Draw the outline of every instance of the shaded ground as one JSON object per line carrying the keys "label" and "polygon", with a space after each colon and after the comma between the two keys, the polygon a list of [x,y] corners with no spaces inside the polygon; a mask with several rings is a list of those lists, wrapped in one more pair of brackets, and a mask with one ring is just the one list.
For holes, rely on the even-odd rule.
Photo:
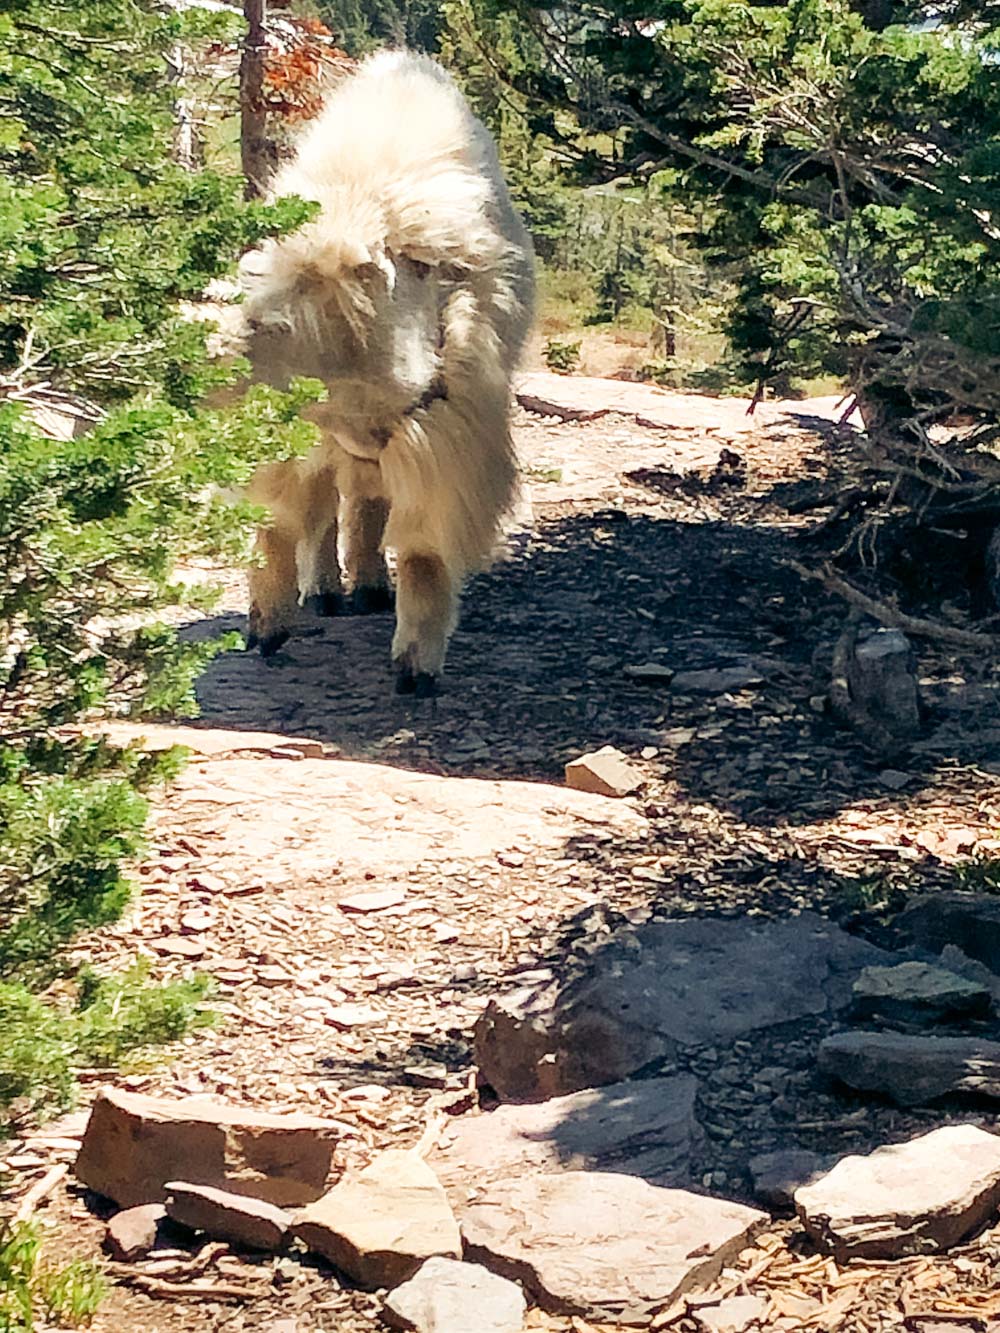
{"label": "shaded ground", "polygon": [[[910,889],[951,880],[955,863],[1000,846],[1000,712],[994,666],[923,655],[928,731],[901,771],[882,771],[822,713],[823,660],[840,625],[841,609],[804,585],[782,562],[801,553],[805,520],[792,520],[770,497],[781,482],[824,470],[830,452],[849,448],[824,401],[794,417],[771,404],[755,424],[735,404],[696,399],[663,398],[655,427],[625,411],[575,423],[519,412],[516,433],[529,478],[530,506],[509,536],[506,560],[469,585],[443,697],[433,705],[396,699],[389,691],[389,617],[311,622],[271,664],[247,653],[219,659],[201,683],[202,725],[222,732],[161,807],[142,899],[130,918],[87,948],[102,965],[147,952],[157,976],[203,967],[219,980],[223,1027],[183,1043],[173,1067],[128,1075],[126,1085],[157,1093],[203,1092],[331,1115],[343,1125],[342,1165],[416,1140],[437,1117],[471,1107],[469,1032],[488,997],[546,963],[582,956],[617,924],[688,913],[783,913],[812,905],[886,941],[881,912]],[[695,1050],[684,1058],[702,1080],[700,1115],[708,1135],[691,1173],[696,1186],[744,1197],[748,1155],[785,1143],[843,1153],[957,1117],[983,1120],[983,1107],[905,1113],[818,1086],[811,1061],[821,1031],[803,1022],[727,1049]],[[244,1266],[245,1304],[166,1302],[118,1288],[93,1326],[98,1330],[267,1329],[279,1316],[298,1315],[302,1332],[373,1328],[375,1304],[316,1269]],[[509,806],[472,801],[460,819],[446,787],[412,789],[399,773],[328,765],[334,755],[447,777],[560,784],[565,760],[610,742],[627,752],[647,780],[638,800],[597,804],[592,827],[545,786],[508,791]],[[622,669],[651,660],[681,671],[744,665],[761,683],[723,695],[637,685]],[[66,1191],[48,1209],[71,1249],[92,1251],[101,1230],[82,1199]],[[219,617],[193,632],[242,625],[242,580],[231,576]],[[399,901],[361,915],[340,910],[340,899],[375,888],[395,891]],[[890,1329],[897,1271],[869,1325]],[[315,740],[322,747],[286,748],[260,732]],[[570,1329],[569,1323],[536,1315],[536,1327]],[[793,1312],[768,1327],[807,1327]],[[780,1270],[794,1262],[781,1230]],[[712,475],[721,448],[739,455]]]}

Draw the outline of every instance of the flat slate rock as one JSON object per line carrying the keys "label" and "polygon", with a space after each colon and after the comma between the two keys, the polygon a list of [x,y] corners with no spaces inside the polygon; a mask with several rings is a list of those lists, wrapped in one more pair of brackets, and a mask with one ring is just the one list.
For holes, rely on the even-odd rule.
{"label": "flat slate rock", "polygon": [[818,1246],[841,1262],[854,1258],[887,1259],[907,1255],[946,1251],[996,1216],[1000,1206],[1000,1137],[971,1125],[947,1126],[905,1143],[880,1148],[868,1155],[844,1157],[827,1175],[795,1192],[796,1209],[807,1231]]}
{"label": "flat slate rock", "polygon": [[949,1094],[966,1093],[1000,1099],[1000,1043],[972,1037],[951,1037],[868,1031],[835,1034],[819,1043],[818,1064],[822,1072],[859,1091],[883,1094],[902,1106],[922,1105]]}
{"label": "flat slate rock", "polygon": [[460,1220],[467,1256],[524,1285],[539,1305],[550,1312],[625,1323],[645,1323],[651,1314],[691,1288],[711,1282],[769,1216],[739,1204],[652,1185],[633,1176],[594,1172],[567,1172],[520,1177],[494,1184],[461,1212]]}
{"label": "flat slate rock", "polygon": [[684,1074],[665,1078],[634,1081],[587,1090],[535,1104],[505,1105],[487,1114],[458,1118],[449,1128],[430,1161],[453,1201],[465,1201],[469,1194],[498,1179],[540,1171],[599,1169],[640,1176],[657,1184],[673,1184],[685,1179],[693,1147],[701,1142],[702,1133],[694,1112],[699,1080]]}
{"label": "flat slate rock", "polygon": [[291,1225],[291,1215],[271,1203],[207,1186],[175,1181],[166,1184],[167,1195],[166,1212],[172,1220],[197,1231],[204,1231],[208,1236],[251,1249],[270,1251],[281,1249]]}
{"label": "flat slate rock", "polygon": [[413,1277],[390,1293],[386,1300],[383,1313],[390,1326],[419,1333],[505,1333],[522,1333],[526,1311],[526,1302],[522,1290],[517,1284],[490,1272],[482,1266],[439,1257],[427,1260]]}
{"label": "flat slate rock", "polygon": [[885,962],[890,956],[872,944],[852,936],[813,912],[784,920],[764,922],[745,919],[694,918],[654,923],[617,933],[597,949],[576,978],[549,978],[491,1003],[477,1021],[473,1043],[481,1080],[506,1101],[535,1101],[624,1080],[650,1062],[668,1058],[685,1045],[725,1045],[749,1033],[808,1016],[834,1014],[849,1004],[853,982],[864,967]]}
{"label": "flat slate rock", "polygon": [[919,896],[913,900],[896,920],[897,926],[917,943],[938,954],[948,945],[955,946],[968,957],[982,963],[995,973],[1000,973],[1000,899],[997,895],[953,892],[943,892]]}
{"label": "flat slate rock", "polygon": [[78,1178],[91,1189],[125,1207],[164,1200],[166,1182],[178,1179],[219,1187],[281,1206],[297,1206],[319,1197],[325,1187],[339,1133],[333,1125],[318,1118],[297,1114],[277,1115],[193,1097],[173,1100],[149,1097],[109,1087],[102,1089],[93,1107],[74,1169]]}
{"label": "flat slate rock", "polygon": [[929,1023],[970,1016],[982,1016],[988,1013],[992,1003],[991,991],[981,983],[969,980],[940,966],[918,961],[906,961],[891,966],[866,968],[855,982],[853,990],[853,1015],[862,1020],[875,1018],[906,1023]]}
{"label": "flat slate rock", "polygon": [[702,1333],[744,1333],[752,1327],[756,1328],[765,1315],[768,1303],[766,1299],[753,1295],[734,1295],[713,1306],[701,1307],[696,1311],[694,1316]]}
{"label": "flat slate rock", "polygon": [[676,672],[671,683],[674,693],[706,693],[719,694],[761,684],[765,678],[760,670],[751,665],[735,665],[726,667]]}
{"label": "flat slate rock", "polygon": [[433,1171],[416,1153],[392,1150],[383,1152],[360,1174],[339,1184],[295,1217],[294,1234],[310,1249],[320,1254],[360,1285],[371,1289],[396,1286],[414,1275],[426,1259],[436,1256],[461,1258],[461,1245],[458,1226],[441,1184]]}

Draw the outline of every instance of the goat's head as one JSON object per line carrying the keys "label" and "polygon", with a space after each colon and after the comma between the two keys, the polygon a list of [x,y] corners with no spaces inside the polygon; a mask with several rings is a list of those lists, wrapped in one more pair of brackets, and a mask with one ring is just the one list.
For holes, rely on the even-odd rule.
{"label": "goat's head", "polygon": [[446,297],[443,270],[416,257],[392,253],[383,242],[361,244],[331,239],[319,220],[286,240],[272,243],[248,257],[243,263],[247,349],[255,377],[280,386],[296,375],[319,379],[327,386],[328,400],[314,415],[337,433],[346,447],[363,456],[376,457],[408,414],[432,400],[441,375],[442,315]]}

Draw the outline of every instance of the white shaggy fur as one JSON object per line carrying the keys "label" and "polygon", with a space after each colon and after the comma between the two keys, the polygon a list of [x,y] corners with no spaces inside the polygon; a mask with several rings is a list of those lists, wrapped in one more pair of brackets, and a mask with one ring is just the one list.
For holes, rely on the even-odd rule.
{"label": "white shaggy fur", "polygon": [[400,688],[429,691],[441,670],[463,579],[489,559],[502,517],[513,499],[516,475],[508,422],[511,380],[530,322],[535,272],[530,240],[510,201],[492,142],[447,74],[429,58],[398,51],[374,56],[334,91],[272,187],[276,195],[295,193],[320,205],[319,214],[292,235],[261,247],[243,262],[249,354],[257,376],[279,383],[296,374],[323,380],[329,397],[310,413],[323,431],[323,442],[305,461],[262,468],[249,493],[272,509],[273,527],[260,538],[269,565],[252,576],[251,629],[265,650],[286,637],[295,599],[336,598],[343,590],[337,558],[338,520],[346,531],[346,573],[355,593],[388,595],[381,544],[396,551],[397,623],[392,649]]}

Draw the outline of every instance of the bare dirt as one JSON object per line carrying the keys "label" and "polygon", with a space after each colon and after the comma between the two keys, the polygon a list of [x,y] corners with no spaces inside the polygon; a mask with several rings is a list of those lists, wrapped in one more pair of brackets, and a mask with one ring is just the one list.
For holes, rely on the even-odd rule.
{"label": "bare dirt", "polygon": [[[738,400],[624,394],[634,386],[533,375],[527,389],[560,407],[608,413],[576,422],[519,410],[515,426],[528,492],[496,568],[470,582],[441,699],[418,703],[393,697],[388,665],[390,617],[310,621],[275,660],[235,653],[217,660],[200,685],[202,716],[196,732],[141,728],[157,745],[176,737],[197,748],[185,775],[159,802],[141,893],[126,920],[88,940],[81,954],[105,968],[145,954],[156,978],[202,969],[217,978],[219,1026],[184,1040],[164,1064],[115,1076],[124,1086],[158,1094],[207,1094],[330,1116],[342,1126],[339,1166],[362,1164],[381,1148],[430,1141],[448,1116],[474,1112],[470,1030],[489,998],[618,923],[693,912],[778,914],[813,907],[882,940],[887,912],[913,891],[953,881],[955,864],[1000,848],[1000,716],[995,668],[921,649],[926,732],[901,767],[886,772],[823,712],[824,660],[841,624],[842,608],[801,581],[785,561],[803,556],[808,520],[790,517],[777,500],[782,482],[823,473],[833,455],[852,446],[829,401],[768,405],[751,420]],[[780,1145],[850,1152],[955,1118],[997,1123],[981,1106],[904,1113],[819,1086],[809,1066],[816,1035],[802,1028],[755,1047],[704,1056],[706,1144],[696,1186],[748,1198],[747,1154]],[[918,1301],[984,1310],[984,1255],[873,1266],[859,1278],[802,1249],[792,1223],[779,1223],[745,1257],[749,1289],[769,1297],[766,1329],[891,1330]],[[92,1327],[100,1333],[280,1329],[279,1319],[297,1319],[299,1333],[377,1328],[379,1300],[349,1289],[321,1266],[225,1253],[212,1260],[211,1275],[243,1290],[243,1298],[199,1296],[194,1282],[144,1294],[122,1270]],[[566,760],[608,743],[623,749],[646,779],[639,797],[618,801],[566,791],[561,782]],[[61,1254],[96,1255],[102,1232],[98,1202],[64,1182],[38,1212]],[[623,668],[650,661],[681,671],[751,663],[762,683],[720,695],[634,683]],[[242,577],[225,572],[222,608],[192,634],[242,627]],[[15,1143],[38,1162],[16,1170],[11,1203],[69,1148]],[[533,1311],[530,1327],[586,1332],[588,1325]],[[666,1312],[658,1326],[694,1330],[693,1311]],[[785,1076],[779,1099],[756,1074]]]}

